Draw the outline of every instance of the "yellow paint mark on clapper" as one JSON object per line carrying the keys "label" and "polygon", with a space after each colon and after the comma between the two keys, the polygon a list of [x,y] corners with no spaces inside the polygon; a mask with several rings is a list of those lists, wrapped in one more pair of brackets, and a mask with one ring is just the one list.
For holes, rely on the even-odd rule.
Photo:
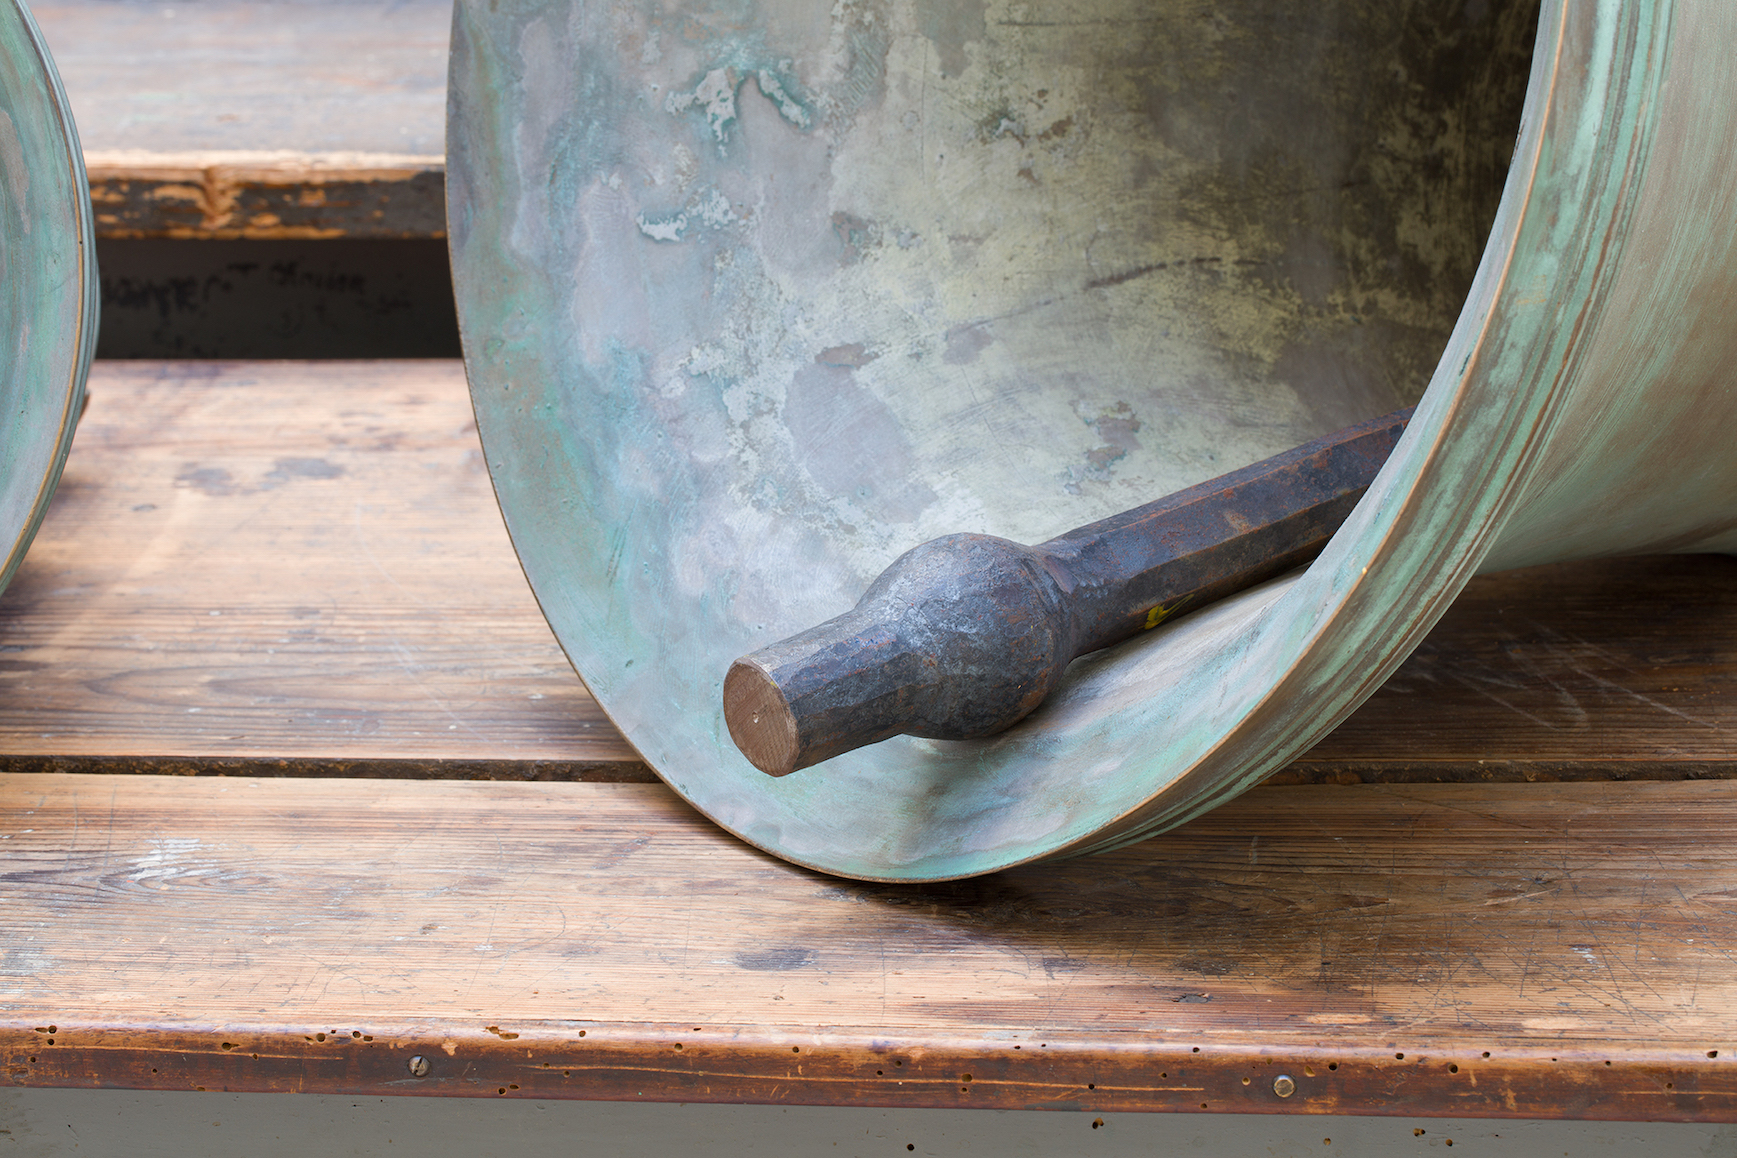
{"label": "yellow paint mark on clapper", "polygon": [[1152,608],[1147,612],[1143,626],[1144,630],[1150,630],[1177,613],[1186,599],[1167,605],[1159,605]]}

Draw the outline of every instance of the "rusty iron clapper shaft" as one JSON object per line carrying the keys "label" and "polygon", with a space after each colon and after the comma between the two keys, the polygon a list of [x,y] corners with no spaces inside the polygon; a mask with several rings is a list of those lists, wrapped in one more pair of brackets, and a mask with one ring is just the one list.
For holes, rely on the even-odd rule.
{"label": "rusty iron clapper shaft", "polygon": [[899,733],[953,740],[982,738],[1005,730],[1031,713],[1054,690],[1071,660],[1130,638],[1177,616],[1300,566],[1317,555],[1360,499],[1411,417],[1409,409],[1350,428],[1196,486],[1030,547],[988,535],[961,533],[932,540],[901,555],[874,583],[852,611],[735,661],[724,681],[724,713],[732,739],[756,768],[778,777]]}

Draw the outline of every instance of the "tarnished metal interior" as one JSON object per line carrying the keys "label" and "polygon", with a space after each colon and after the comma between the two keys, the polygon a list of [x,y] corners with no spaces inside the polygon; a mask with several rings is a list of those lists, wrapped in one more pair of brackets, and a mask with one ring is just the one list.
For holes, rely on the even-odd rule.
{"label": "tarnished metal interior", "polygon": [[97,289],[89,193],[71,114],[46,48],[21,0],[0,0],[0,333],[6,337],[0,348],[0,590],[16,570],[46,510],[70,446],[95,341]]}
{"label": "tarnished metal interior", "polygon": [[[1602,286],[1561,272],[1584,269],[1628,184],[1603,161],[1648,134],[1672,27],[1668,5],[1578,5],[1533,3],[1072,0],[1068,3],[746,0],[732,4],[461,0],[456,13],[449,134],[449,209],[462,332],[485,450],[518,552],[552,626],[602,707],[670,783],[715,820],[780,856],[842,874],[892,880],[958,876],[1148,836],[1247,786],[1346,714],[1422,636],[1523,498],[1558,389],[1544,369],[1565,308]],[[1075,665],[1057,698],[1005,736],[983,743],[896,739],[775,781],[751,769],[724,734],[718,691],[731,658],[847,610],[886,563],[918,542],[959,530],[1035,542],[1424,397],[1430,398],[1353,522],[1303,580],[1281,580]]]}

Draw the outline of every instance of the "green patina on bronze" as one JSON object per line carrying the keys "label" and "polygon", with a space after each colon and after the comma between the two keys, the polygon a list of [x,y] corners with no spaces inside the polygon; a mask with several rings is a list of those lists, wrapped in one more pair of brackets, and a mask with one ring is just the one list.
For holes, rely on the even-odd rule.
{"label": "green patina on bronze", "polygon": [[50,57],[28,13],[19,0],[0,0],[0,333],[6,336],[0,355],[0,544],[7,551],[0,567],[0,590],[10,581],[42,519],[62,470],[82,402],[96,332],[97,286],[89,194],[75,128]]}
{"label": "green patina on bronze", "polygon": [[[1737,36],[1737,9],[1664,3],[1409,4],[1055,3],[744,0],[725,6],[461,0],[455,18],[449,134],[449,225],[469,374],[489,466],[526,572],[561,642],[601,704],[654,768],[708,816],[778,856],[843,875],[890,880],[942,879],[1110,847],[1160,832],[1241,791],[1324,735],[1393,670],[1476,570],[1619,551],[1737,549],[1737,462],[1719,442],[1737,411],[1737,339],[1722,314],[1737,290],[1737,83],[1718,50]],[[777,781],[761,776],[729,744],[718,692],[732,658],[842,612],[903,549],[960,530],[1032,543],[1412,401],[1418,414],[1363,502],[1311,568],[1076,663],[1050,703],[986,743],[896,739]]]}

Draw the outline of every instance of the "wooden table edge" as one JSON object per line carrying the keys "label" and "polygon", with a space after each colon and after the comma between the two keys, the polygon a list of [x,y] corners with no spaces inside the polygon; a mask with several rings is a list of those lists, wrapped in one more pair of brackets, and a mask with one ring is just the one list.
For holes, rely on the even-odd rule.
{"label": "wooden table edge", "polygon": [[1426,1041],[1342,1049],[1313,1038],[1258,1048],[1178,1041],[1108,1042],[1078,1037],[1026,1044],[989,1036],[924,1035],[891,1027],[780,1032],[741,1026],[712,1031],[680,1025],[538,1022],[462,1027],[430,1019],[348,1025],[120,1025],[72,1012],[49,1026],[0,1021],[0,1047],[12,1086],[374,1095],[1096,1112],[1282,1113],[1632,1121],[1737,1122],[1737,1059],[1640,1042],[1608,1051],[1566,1043],[1553,1047],[1493,1043],[1490,1051],[1436,1050]]}
{"label": "wooden table edge", "polygon": [[148,150],[88,150],[83,153],[88,177],[92,182],[117,180],[198,181],[217,171],[231,180],[263,184],[291,185],[345,181],[402,180],[427,172],[444,172],[445,158],[438,154],[406,154],[351,151],[331,152],[287,150],[225,150],[161,152]]}
{"label": "wooden table edge", "polygon": [[[432,154],[223,150],[179,152],[132,150],[89,150],[84,157],[95,212],[97,237],[108,239],[227,240],[327,240],[346,237],[444,238],[444,156]],[[327,205],[326,194],[337,189],[354,199],[362,190],[378,207],[347,212]]]}
{"label": "wooden table edge", "polygon": [[[258,1014],[231,1022],[186,1018],[131,1002],[122,1010],[66,993],[44,995],[26,1021],[0,1001],[0,1051],[13,1086],[855,1106],[1137,1112],[1284,1113],[1737,1122],[1737,1049],[1727,1041],[1541,1033],[1535,1037],[1492,1032],[1487,1040],[1389,1028],[1378,1016],[1341,1024],[1286,1019],[1266,1028],[1257,1042],[1216,1040],[1210,1032],[1116,1030],[1097,1033],[1078,1025],[1018,1029],[903,1025],[692,1025],[685,1022],[518,1018],[487,1021],[402,1007],[365,1020],[282,1022]],[[405,785],[405,789],[486,805],[520,789],[447,783]],[[1690,785],[1647,783],[1600,786],[1603,793],[1682,797]],[[560,794],[649,793],[675,798],[666,787],[607,784],[565,786]],[[1463,785],[1369,788],[1373,793],[1464,795]],[[234,780],[214,778],[173,788],[176,797],[219,791]],[[91,789],[140,787],[138,776],[86,776]]]}

